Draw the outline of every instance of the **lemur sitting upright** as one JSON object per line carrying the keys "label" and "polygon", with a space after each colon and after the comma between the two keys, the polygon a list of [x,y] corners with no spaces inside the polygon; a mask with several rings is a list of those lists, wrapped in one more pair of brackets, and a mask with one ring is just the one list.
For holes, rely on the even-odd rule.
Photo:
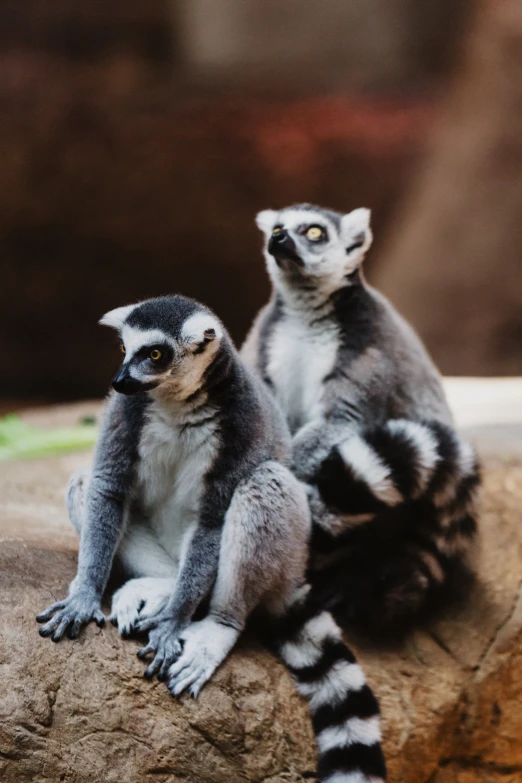
{"label": "lemur sitting upright", "polygon": [[308,485],[313,522],[311,580],[341,622],[357,625],[372,633],[401,633],[455,589],[457,575],[464,571],[476,530],[476,493],[480,482],[477,460],[471,447],[456,434],[438,373],[419,339],[386,298],[366,283],[360,265],[372,241],[368,210],[360,208],[346,215],[305,204],[277,211],[261,211],[256,222],[265,235],[265,256],[274,294],[258,316],[241,352],[246,361],[257,369],[282,406],[293,436],[293,470]]}
{"label": "lemur sitting upright", "polygon": [[[125,358],[114,382],[91,472],[72,477],[68,492],[69,515],[81,535],[78,568],[67,598],[49,607],[37,619],[45,624],[39,632],[57,641],[65,635],[76,638],[82,626],[93,619],[103,624],[100,602],[115,553],[130,580],[113,596],[112,615],[121,632],[149,631],[149,643],[138,655],[154,657],[146,673],[167,680],[169,689],[176,697],[188,688],[194,697],[232,649],[251,612],[261,606],[272,622],[272,642],[296,680],[299,692],[309,700],[319,748],[319,778],[326,783],[380,783],[386,776],[381,748],[378,705],[354,657],[342,641],[339,629],[328,612],[316,608],[305,580],[311,522],[305,489],[289,470],[290,438],[282,413],[264,386],[241,361],[219,319],[204,306],[181,296],[170,296],[112,310],[100,322],[120,331]],[[207,615],[196,623],[192,618],[205,599],[210,599]]]}

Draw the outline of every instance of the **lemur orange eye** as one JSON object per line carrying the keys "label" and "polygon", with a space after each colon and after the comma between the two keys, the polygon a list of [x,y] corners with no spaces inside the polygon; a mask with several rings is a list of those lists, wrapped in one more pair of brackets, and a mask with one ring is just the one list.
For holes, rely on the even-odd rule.
{"label": "lemur orange eye", "polygon": [[125,355],[126,351],[125,347],[123,343],[120,343],[120,348],[121,352]]}
{"label": "lemur orange eye", "polygon": [[317,226],[311,226],[306,232],[307,238],[312,241],[317,241],[322,238],[324,234],[323,229]]}
{"label": "lemur orange eye", "polygon": [[158,349],[152,349],[149,355],[151,360],[154,361],[158,361],[162,356],[162,352]]}
{"label": "lemur orange eye", "polygon": [[275,236],[281,233],[282,231],[282,227],[280,226],[276,226],[272,231],[272,236]]}

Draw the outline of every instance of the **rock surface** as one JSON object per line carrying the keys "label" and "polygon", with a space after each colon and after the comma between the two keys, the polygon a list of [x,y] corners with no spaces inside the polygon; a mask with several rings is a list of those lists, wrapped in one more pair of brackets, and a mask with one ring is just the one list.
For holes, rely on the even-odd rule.
{"label": "rock surface", "polygon": [[[300,701],[283,666],[249,640],[242,643],[195,703],[187,696],[176,702],[161,684],[143,680],[143,666],[135,656],[139,642],[119,639],[114,628],[89,627],[77,641],[54,644],[39,637],[33,615],[62,594],[75,571],[77,541],[66,519],[62,496],[67,474],[88,461],[89,455],[74,455],[37,461],[0,464],[0,578],[3,609],[0,630],[0,779],[5,783],[91,783],[240,783],[295,783],[313,779],[314,745],[306,706]],[[357,640],[354,646],[381,701],[386,751],[391,783],[514,783],[522,780],[522,477],[522,452],[512,444],[509,451],[485,454],[485,492],[479,581],[467,606],[412,636],[401,649],[379,650]],[[93,406],[82,406],[26,415],[43,423],[73,419]]]}

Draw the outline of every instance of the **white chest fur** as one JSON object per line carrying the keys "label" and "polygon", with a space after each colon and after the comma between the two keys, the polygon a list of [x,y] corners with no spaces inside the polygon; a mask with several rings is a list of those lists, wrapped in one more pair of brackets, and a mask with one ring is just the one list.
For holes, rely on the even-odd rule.
{"label": "white chest fur", "polygon": [[[215,420],[197,425],[193,418],[190,423],[166,414],[164,410],[151,405],[140,438],[136,498],[140,510],[156,533],[161,543],[174,559],[178,559],[183,540],[186,534],[197,522],[200,504],[204,488],[204,477],[216,456],[218,445]],[[200,415],[201,420],[210,417],[208,410]]]}
{"label": "white chest fur", "polygon": [[287,315],[277,323],[268,346],[268,357],[267,370],[274,386],[276,396],[285,413],[292,432],[321,415],[321,402],[323,390],[323,379],[333,370],[338,350],[338,332],[335,325],[325,325],[324,321],[312,327],[299,313]]}

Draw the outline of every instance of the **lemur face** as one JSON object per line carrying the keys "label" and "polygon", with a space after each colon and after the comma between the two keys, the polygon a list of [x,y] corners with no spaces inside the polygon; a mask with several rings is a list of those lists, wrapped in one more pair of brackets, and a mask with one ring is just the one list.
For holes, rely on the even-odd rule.
{"label": "lemur face", "polygon": [[113,387],[118,393],[130,394],[161,389],[177,400],[184,400],[201,387],[206,370],[219,347],[223,334],[223,326],[213,314],[194,301],[181,296],[172,296],[148,300],[139,304],[118,308],[109,312],[99,322],[118,330],[121,338],[121,349],[124,355],[123,363],[112,382]]}
{"label": "lemur face", "polygon": [[265,253],[270,274],[275,281],[284,281],[288,284],[297,283],[303,279],[314,279],[319,283],[328,282],[334,288],[358,267],[371,243],[372,236],[369,224],[370,214],[369,210],[361,208],[345,215],[333,211],[307,205],[298,205],[278,211],[266,210],[257,214],[257,225],[264,233],[266,242]]}

